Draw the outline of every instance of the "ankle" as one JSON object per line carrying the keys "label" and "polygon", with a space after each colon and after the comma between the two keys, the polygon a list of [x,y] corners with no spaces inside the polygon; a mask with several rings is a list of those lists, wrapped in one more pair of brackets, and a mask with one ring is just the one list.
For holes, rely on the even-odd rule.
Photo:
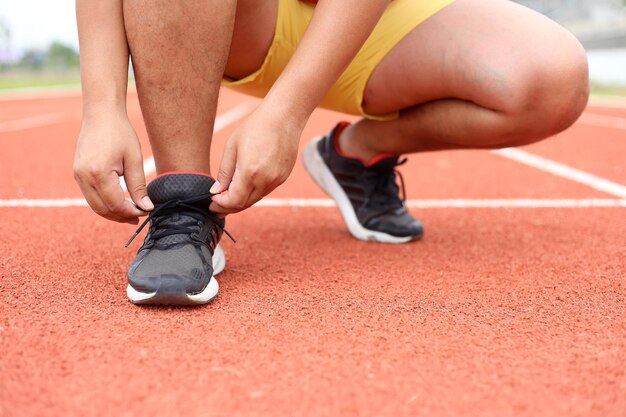
{"label": "ankle", "polygon": [[342,153],[347,156],[352,158],[359,159],[365,163],[373,159],[381,153],[378,149],[368,146],[367,136],[358,130],[358,124],[351,124],[344,128],[339,136],[337,143]]}

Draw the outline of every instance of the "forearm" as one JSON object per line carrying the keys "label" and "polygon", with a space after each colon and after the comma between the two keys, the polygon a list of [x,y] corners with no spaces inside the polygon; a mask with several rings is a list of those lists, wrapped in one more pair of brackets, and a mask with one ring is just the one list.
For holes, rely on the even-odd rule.
{"label": "forearm", "polygon": [[265,101],[275,111],[282,112],[303,121],[308,118],[346,68],[365,42],[386,8],[389,0],[343,0],[339,1],[321,0],[317,6],[309,26],[298,47],[286,68],[269,93]]}
{"label": "forearm", "polygon": [[124,26],[122,0],[76,0],[76,5],[81,61],[81,81],[83,92],[83,108],[85,120],[107,113],[126,111],[126,98],[128,78],[129,51]]}

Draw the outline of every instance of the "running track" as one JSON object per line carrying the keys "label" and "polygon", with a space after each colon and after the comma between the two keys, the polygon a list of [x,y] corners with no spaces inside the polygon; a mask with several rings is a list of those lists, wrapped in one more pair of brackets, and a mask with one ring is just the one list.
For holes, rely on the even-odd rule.
{"label": "running track", "polygon": [[[221,293],[216,302],[201,308],[141,308],[130,304],[125,298],[125,271],[140,243],[127,250],[122,247],[135,228],[103,221],[86,208],[71,173],[73,147],[80,127],[80,98],[75,94],[0,98],[0,416],[472,416],[587,416],[620,417],[626,416],[626,104],[602,103],[591,106],[577,125],[548,141],[519,150],[499,152],[465,151],[416,155],[403,168],[411,210],[425,222],[426,236],[422,242],[397,247],[354,241],[344,229],[339,214],[305,174],[299,162],[289,180],[260,205],[229,219],[228,228],[239,243],[224,242],[228,267],[220,279]],[[237,122],[256,102],[224,90],[220,103],[213,166],[217,167],[221,147]],[[341,115],[317,110],[304,133],[304,139],[326,132]],[[146,153],[149,147],[135,96],[128,104]],[[147,152],[146,170],[154,170]]]}

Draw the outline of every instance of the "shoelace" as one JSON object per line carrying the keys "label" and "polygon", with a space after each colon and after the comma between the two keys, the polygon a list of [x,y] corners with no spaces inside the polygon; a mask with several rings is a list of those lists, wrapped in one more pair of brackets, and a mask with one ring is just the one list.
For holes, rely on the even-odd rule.
{"label": "shoelace", "polygon": [[[207,210],[193,204],[209,198],[215,194],[205,193],[187,199],[179,200],[170,200],[161,204],[156,204],[154,210],[151,211],[146,219],[138,228],[125,245],[126,249],[150,221],[154,219],[151,228],[156,232],[151,236],[154,240],[173,235],[182,234],[191,234],[196,232],[195,226],[197,226],[195,222],[189,222],[181,224],[165,224],[164,222],[168,217],[164,215],[169,213],[180,212],[181,208],[185,209],[184,214],[197,220],[202,221],[207,217]],[[234,242],[236,242],[230,233],[222,226],[217,218],[212,214],[208,212],[208,218],[213,224],[219,228]]]}
{"label": "shoelace", "polygon": [[[367,195],[367,201],[373,203],[374,206],[385,211],[402,207],[406,197],[405,185],[403,177],[400,171],[395,168],[404,164],[409,160],[404,158],[396,163],[392,169],[381,171],[371,170],[367,172],[371,182],[372,186]],[[400,180],[400,188],[398,188],[396,181],[396,175]],[[401,197],[397,195],[399,190]]]}

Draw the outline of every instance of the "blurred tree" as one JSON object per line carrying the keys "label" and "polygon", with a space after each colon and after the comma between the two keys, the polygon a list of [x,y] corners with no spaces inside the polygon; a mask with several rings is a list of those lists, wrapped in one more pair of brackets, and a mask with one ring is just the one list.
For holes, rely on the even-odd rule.
{"label": "blurred tree", "polygon": [[27,50],[19,61],[17,67],[21,69],[28,70],[39,71],[44,69],[46,62],[46,52],[39,50]]}
{"label": "blurred tree", "polygon": [[45,69],[60,72],[79,68],[79,54],[73,48],[59,42],[54,42],[45,50],[41,50],[35,49],[27,50],[18,63],[17,67],[26,70],[40,71]]}
{"label": "blurred tree", "polygon": [[0,18],[0,70],[6,70],[9,66],[10,61],[11,41],[11,32],[8,23]]}
{"label": "blurred tree", "polygon": [[9,46],[11,37],[11,31],[7,22],[2,19],[0,19],[0,48],[6,48]]}
{"label": "blurred tree", "polygon": [[54,41],[49,47],[47,53],[46,65],[49,69],[62,70],[77,68],[79,67],[79,54],[72,48],[59,42]]}

